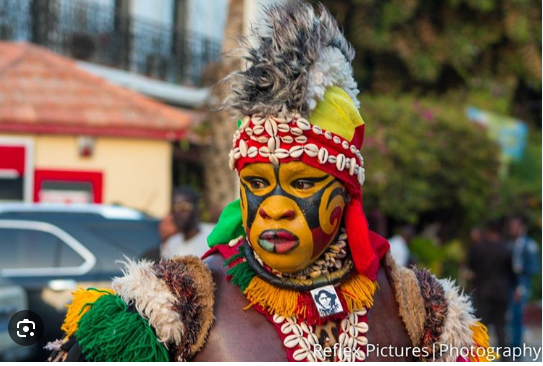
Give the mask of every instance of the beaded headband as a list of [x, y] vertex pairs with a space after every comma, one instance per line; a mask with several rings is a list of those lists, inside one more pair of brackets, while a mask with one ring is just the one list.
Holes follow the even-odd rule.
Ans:
[[301, 161], [335, 176], [347, 184], [351, 190], [358, 191], [364, 182], [365, 176], [364, 161], [358, 148], [342, 137], [311, 123], [296, 112], [285, 117], [256, 115], [244, 117], [233, 138], [233, 148], [230, 153], [229, 158], [230, 168], [239, 172], [246, 164], [259, 162], [270, 163], [277, 166], [280, 162]]

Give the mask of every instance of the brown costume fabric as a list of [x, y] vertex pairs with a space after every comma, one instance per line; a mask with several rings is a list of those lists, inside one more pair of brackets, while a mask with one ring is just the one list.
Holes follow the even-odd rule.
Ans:
[[394, 292], [399, 309], [399, 313], [404, 323], [413, 346], [419, 346], [423, 334], [426, 315], [425, 303], [421, 293], [418, 280], [414, 272], [407, 268], [398, 266], [389, 251], [385, 257], [385, 264], [388, 266], [390, 275], [394, 288]]
[[447, 315], [448, 305], [443, 288], [436, 278], [426, 269], [413, 269], [418, 280], [422, 297], [424, 301], [426, 316], [422, 338], [420, 344], [420, 348], [426, 348], [428, 355], [424, 360], [433, 360], [441, 357], [433, 354], [433, 346], [438, 340], [443, 331]]

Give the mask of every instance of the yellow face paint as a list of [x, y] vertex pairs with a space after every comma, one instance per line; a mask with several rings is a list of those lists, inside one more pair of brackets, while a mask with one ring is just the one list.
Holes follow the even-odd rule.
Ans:
[[345, 204], [345, 190], [343, 184], [333, 176], [301, 162], [282, 163], [277, 167], [264, 163], [249, 164], [240, 171], [241, 187], [241, 202], [243, 223], [252, 247], [265, 264], [279, 272], [290, 273], [304, 269], [317, 259], [336, 237], [340, 226]]

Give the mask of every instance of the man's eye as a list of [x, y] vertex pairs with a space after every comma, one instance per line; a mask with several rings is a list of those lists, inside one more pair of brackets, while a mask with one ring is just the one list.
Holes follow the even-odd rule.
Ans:
[[266, 188], [269, 184], [268, 182], [262, 179], [255, 178], [250, 180], [250, 184], [253, 189], [261, 189]]
[[313, 182], [306, 180], [298, 180], [292, 183], [293, 188], [300, 190], [305, 190], [313, 188], [315, 184]]

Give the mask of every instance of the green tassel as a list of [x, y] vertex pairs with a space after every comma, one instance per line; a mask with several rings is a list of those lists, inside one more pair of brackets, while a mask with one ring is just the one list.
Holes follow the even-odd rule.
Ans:
[[239, 287], [243, 292], [248, 287], [251, 281], [256, 275], [250, 267], [247, 262], [241, 262], [232, 268], [226, 273], [232, 277], [231, 282]]
[[104, 295], [95, 302], [92, 307], [81, 319], [75, 336], [86, 359], [101, 362], [165, 362], [169, 361], [168, 353], [164, 345], [158, 340], [154, 331], [143, 317], [136, 312], [129, 311], [125, 302], [118, 295]]

